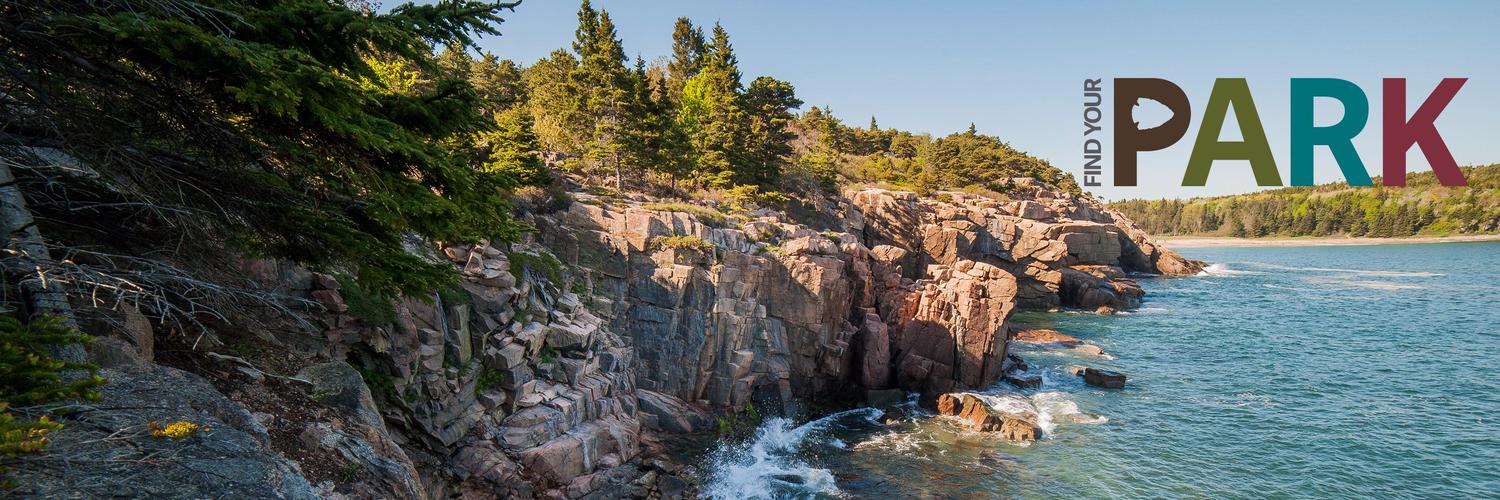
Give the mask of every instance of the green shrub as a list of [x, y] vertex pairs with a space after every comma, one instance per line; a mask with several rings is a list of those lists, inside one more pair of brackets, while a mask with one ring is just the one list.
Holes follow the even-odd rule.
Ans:
[[508, 256], [511, 274], [519, 281], [524, 280], [524, 270], [529, 269], [534, 273], [539, 273], [551, 283], [560, 285], [562, 283], [561, 264], [556, 258], [549, 254], [521, 252], [509, 252]]
[[678, 235], [676, 236], [661, 236], [653, 238], [648, 245], [648, 248], [654, 251], [667, 248], [680, 249], [695, 249], [705, 251], [711, 251], [715, 249], [714, 245], [698, 236], [688, 235]]
[[[97, 368], [91, 365], [54, 359], [49, 352], [50, 348], [64, 345], [86, 343], [93, 339], [67, 327], [58, 317], [44, 316], [25, 323], [14, 317], [4, 316], [0, 318], [0, 457], [6, 458], [43, 451], [50, 442], [48, 434], [64, 426], [44, 415], [34, 420], [18, 417], [10, 412], [11, 407], [43, 404], [69, 399], [97, 400], [100, 394], [95, 390], [105, 382], [97, 373]], [[86, 376], [64, 378], [64, 372], [87, 372]]]
[[485, 390], [498, 386], [502, 379], [502, 375], [500, 371], [489, 368], [485, 368], [481, 372], [476, 382], [475, 389], [476, 394]]
[[649, 210], [687, 213], [695, 216], [699, 221], [708, 226], [721, 228], [727, 227], [730, 217], [726, 214], [716, 209], [685, 203], [649, 203], [642, 205], [642, 208]]
[[465, 289], [461, 286], [455, 284], [438, 290], [438, 295], [443, 305], [469, 304], [473, 303], [472, 295]]
[[773, 206], [787, 203], [789, 199], [786, 195], [776, 191], [761, 191], [758, 185], [738, 185], [725, 190], [724, 197], [736, 210], [750, 210], [758, 206]]
[[354, 367], [372, 393], [378, 395], [384, 394], [389, 395], [395, 395], [395, 387], [393, 378], [388, 374], [377, 369], [360, 367]]
[[348, 308], [348, 314], [371, 325], [383, 325], [393, 323], [395, 319], [395, 311], [392, 298], [383, 294], [373, 292], [360, 285], [358, 281], [351, 276], [341, 273], [334, 276], [340, 287], [339, 292]]

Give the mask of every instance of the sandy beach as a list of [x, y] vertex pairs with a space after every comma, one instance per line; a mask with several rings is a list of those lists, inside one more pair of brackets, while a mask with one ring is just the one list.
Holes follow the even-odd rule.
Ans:
[[1162, 237], [1156, 239], [1169, 248], [1208, 247], [1309, 246], [1337, 246], [1399, 244], [1446, 243], [1500, 241], [1500, 234], [1488, 234], [1486, 235], [1466, 235], [1435, 237], [1373, 238], [1336, 237], [1316, 238], [1243, 238], [1221, 237]]

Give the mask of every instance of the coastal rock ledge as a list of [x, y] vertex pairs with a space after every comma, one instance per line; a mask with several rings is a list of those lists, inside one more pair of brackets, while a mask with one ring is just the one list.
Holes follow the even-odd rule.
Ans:
[[[240, 270], [263, 288], [306, 299], [308, 323], [268, 329], [207, 337], [198, 345], [239, 354], [202, 356], [179, 348], [169, 362], [205, 377], [251, 420], [243, 426], [215, 424], [207, 440], [235, 428], [255, 429], [243, 446], [283, 488], [247, 491], [247, 496], [399, 497], [403, 498], [608, 497], [691, 494], [675, 466], [650, 458], [661, 449], [657, 434], [713, 431], [722, 416], [791, 414], [810, 401], [862, 401], [895, 388], [941, 399], [950, 414], [1019, 443], [1041, 437], [1035, 420], [999, 413], [974, 397], [951, 394], [990, 387], [1005, 373], [1013, 312], [1022, 309], [1130, 309], [1142, 301], [1136, 276], [1195, 274], [1203, 266], [1156, 244], [1122, 216], [1092, 199], [1019, 183], [1004, 199], [944, 191], [928, 197], [884, 189], [853, 189], [829, 200], [808, 223], [769, 209], [728, 215], [703, 206], [632, 197], [598, 197], [579, 192], [565, 209], [525, 217], [538, 230], [516, 244], [412, 245], [412, 252], [455, 266], [461, 284], [428, 297], [401, 297], [386, 314], [371, 314], [370, 300], [342, 280], [277, 261], [246, 260]], [[152, 470], [190, 482], [181, 492], [213, 491], [207, 475], [171, 472], [195, 463], [166, 460]], [[64, 476], [23, 476], [22, 491], [63, 493]], [[138, 384], [105, 386], [106, 400], [119, 390], [147, 391], [161, 374], [145, 370]], [[67, 490], [76, 496], [107, 495], [115, 487], [101, 481], [98, 490]], [[149, 354], [126, 362], [151, 364]], [[175, 398], [163, 389], [150, 397]]]

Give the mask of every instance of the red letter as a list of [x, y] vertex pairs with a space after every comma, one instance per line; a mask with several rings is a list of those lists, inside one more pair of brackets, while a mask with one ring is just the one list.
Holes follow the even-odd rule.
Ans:
[[1466, 78], [1445, 78], [1412, 116], [1410, 121], [1406, 121], [1406, 82], [1404, 78], [1385, 78], [1383, 82], [1383, 184], [1387, 186], [1406, 186], [1406, 152], [1415, 144], [1419, 146], [1441, 184], [1447, 186], [1465, 186], [1467, 181], [1434, 125], [1435, 120], [1467, 80]]

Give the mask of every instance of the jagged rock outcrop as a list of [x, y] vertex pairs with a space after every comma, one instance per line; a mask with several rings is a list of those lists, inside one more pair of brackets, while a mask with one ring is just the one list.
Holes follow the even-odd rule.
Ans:
[[[1142, 294], [1132, 275], [1196, 273], [1201, 265], [1157, 246], [1130, 224], [1093, 200], [1023, 186], [1010, 201], [952, 192], [930, 197], [879, 189], [850, 190], [842, 198], [840, 227], [811, 228], [773, 211], [717, 217], [704, 208], [578, 195], [577, 202], [559, 213], [529, 216], [538, 231], [517, 245], [435, 245], [413, 242], [409, 250], [434, 262], [450, 262], [462, 277], [461, 284], [428, 297], [404, 297], [388, 308], [332, 276], [275, 262], [247, 261], [243, 271], [265, 285], [308, 300], [313, 327], [274, 328], [263, 337], [300, 358], [328, 361], [274, 377], [236, 357], [212, 354], [253, 383], [270, 377], [299, 388], [337, 417], [261, 414], [300, 448], [347, 468], [314, 486], [250, 435], [232, 444], [248, 459], [244, 473], [265, 476], [266, 495], [429, 498], [568, 497], [680, 494], [686, 486], [668, 467], [640, 460], [654, 432], [695, 432], [715, 429], [718, 416], [755, 409], [762, 414], [792, 414], [805, 400], [896, 401], [904, 388], [927, 397], [989, 387], [1020, 363], [1006, 352], [1015, 310], [1065, 307], [1125, 309], [1139, 305]], [[980, 404], [964, 404], [955, 414], [1018, 442], [1037, 438], [1035, 420], [1007, 417]], [[149, 342], [103, 342], [96, 356], [129, 368], [149, 360]], [[254, 429], [255, 419], [229, 424], [199, 416], [219, 427]]]
[[[1142, 292], [1129, 273], [1170, 274], [1196, 272], [1195, 264], [1155, 245], [1134, 227], [1118, 225], [1112, 212], [1092, 200], [1030, 187], [1009, 202], [955, 192], [924, 199], [908, 192], [868, 189], [847, 192], [844, 227], [819, 232], [770, 212], [721, 228], [671, 206], [626, 203], [584, 196], [565, 212], [537, 219], [538, 240], [580, 276], [591, 309], [607, 319], [611, 330], [632, 338], [640, 364], [637, 383], [657, 401], [711, 411], [737, 410], [748, 404], [785, 406], [802, 397], [843, 396], [892, 387], [937, 392], [988, 386], [1001, 376], [1010, 313], [1017, 308], [1130, 308], [1139, 305]], [[665, 247], [656, 243], [671, 238], [691, 237], [706, 245]], [[683, 420], [654, 418], [656, 426], [689, 427]]]

